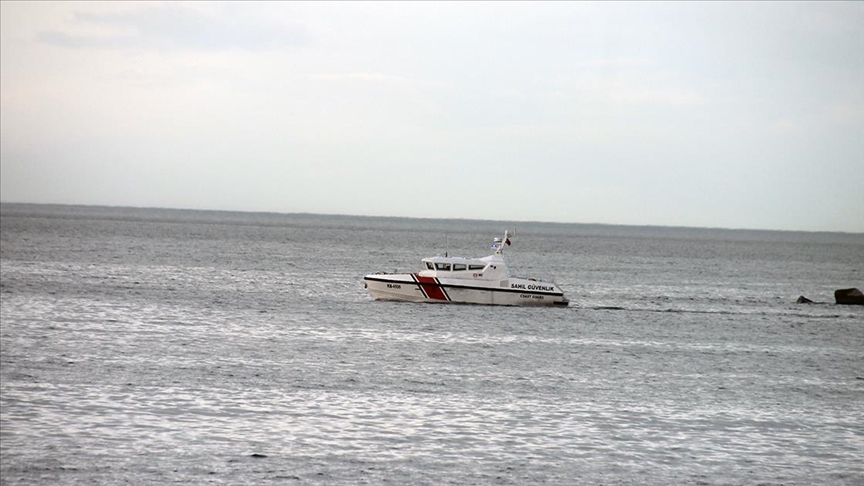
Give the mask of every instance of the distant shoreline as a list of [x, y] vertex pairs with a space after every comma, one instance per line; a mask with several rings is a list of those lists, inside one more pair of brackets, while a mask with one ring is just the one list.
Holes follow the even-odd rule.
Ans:
[[[0, 201], [0, 213], [12, 210], [31, 211], [35, 213], [82, 211], [92, 211], [110, 219], [132, 218], [158, 221], [169, 220], [171, 216], [193, 213], [228, 216], [232, 215], [248, 217], [271, 218], [322, 218], [380, 220], [408, 220], [420, 222], [424, 221], [440, 223], [450, 221], [466, 223], [494, 224], [507, 226], [520, 225], [530, 226], [595, 228], [612, 232], [648, 232], [657, 231], [686, 233], [692, 232], [695, 237], [698, 233], [719, 232], [761, 234], [839, 235], [864, 237], [864, 232], [766, 229], [713, 227], [646, 225], [636, 225], [601, 223], [501, 220], [465, 218], [444, 218], [326, 213], [288, 212], [182, 208], [122, 206], [75, 204], [11, 202]], [[33, 214], [33, 216], [48, 216], [48, 214]], [[165, 217], [153, 217], [160, 213]], [[73, 218], [77, 215], [67, 214]]]

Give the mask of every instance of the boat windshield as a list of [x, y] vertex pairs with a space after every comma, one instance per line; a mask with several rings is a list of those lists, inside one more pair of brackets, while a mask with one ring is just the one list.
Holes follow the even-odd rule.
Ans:
[[450, 271], [451, 267], [452, 266], [448, 263], [436, 263], [435, 266], [436, 270], [445, 271]]

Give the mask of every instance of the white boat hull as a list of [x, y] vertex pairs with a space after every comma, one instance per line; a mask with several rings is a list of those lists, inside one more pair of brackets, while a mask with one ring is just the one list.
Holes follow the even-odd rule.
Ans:
[[423, 276], [417, 273], [408, 274], [379, 274], [367, 275], [364, 279], [371, 296], [378, 300], [420, 302], [523, 306], [551, 306], [556, 305], [565, 306], [570, 303], [564, 296], [563, 291], [554, 284], [530, 279], [510, 278], [496, 281], [478, 280], [451, 279]]

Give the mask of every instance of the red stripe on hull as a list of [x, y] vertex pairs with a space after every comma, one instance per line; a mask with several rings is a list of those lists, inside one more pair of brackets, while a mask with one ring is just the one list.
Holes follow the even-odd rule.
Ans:
[[441, 300], [445, 301], [449, 300], [446, 294], [440, 286], [435, 278], [431, 277], [425, 277], [418, 274], [414, 274], [414, 277], [428, 297], [429, 298], [435, 300]]

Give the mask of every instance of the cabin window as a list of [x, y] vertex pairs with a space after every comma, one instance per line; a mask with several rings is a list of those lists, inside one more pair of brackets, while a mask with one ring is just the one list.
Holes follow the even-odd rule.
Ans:
[[485, 265], [469, 265], [469, 270], [473, 271], [476, 270], [483, 270], [485, 267]]
[[452, 266], [448, 263], [436, 263], [435, 266], [436, 270], [443, 271], [450, 271], [451, 267]]
[[453, 271], [463, 271], [467, 269], [467, 266], [464, 264], [453, 264]]
[[430, 262], [425, 262], [426, 268], [430, 270], [434, 270], [434, 267], [432, 263]]

